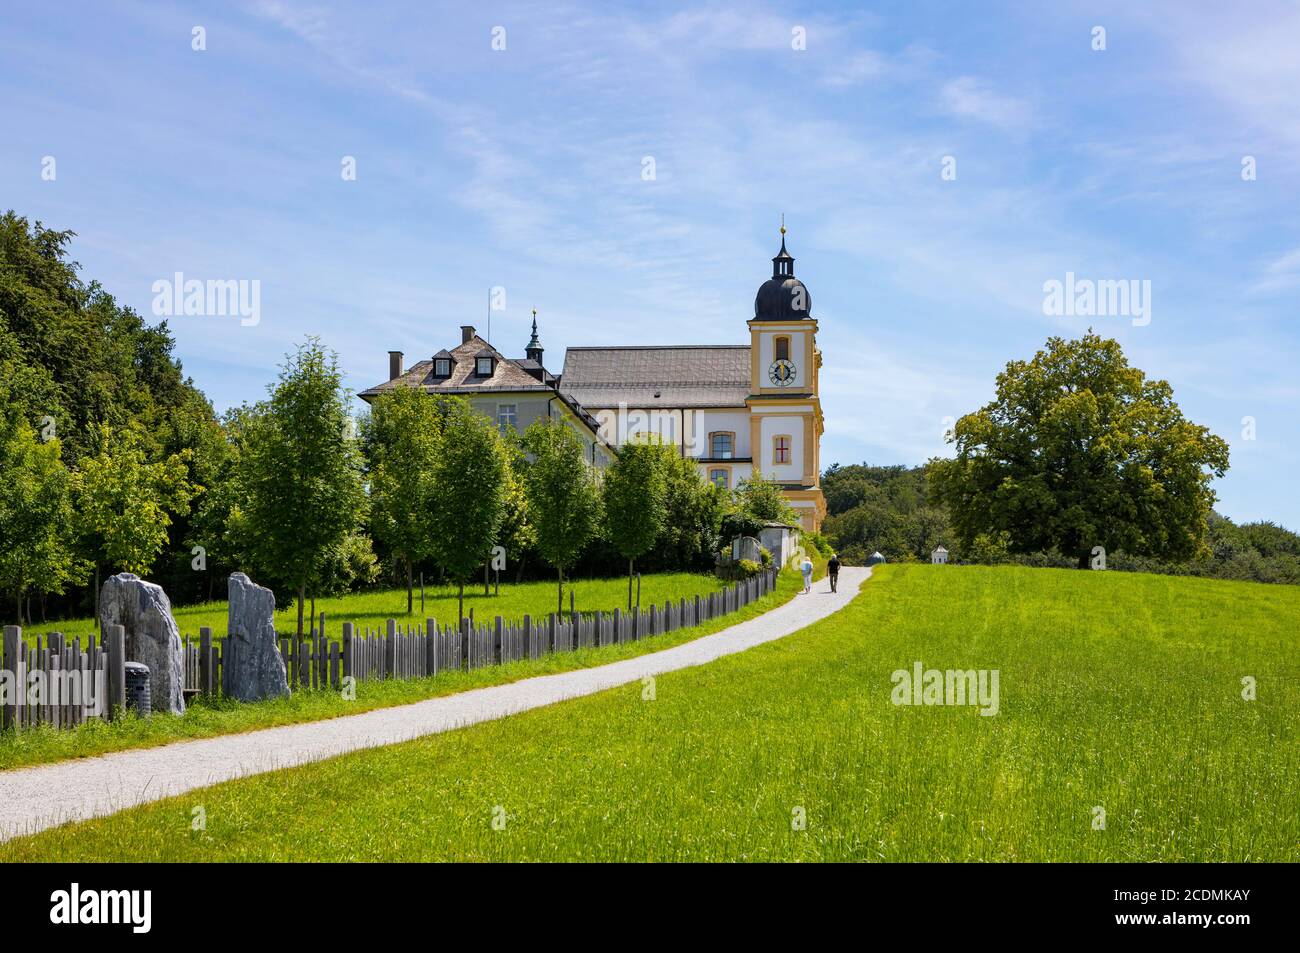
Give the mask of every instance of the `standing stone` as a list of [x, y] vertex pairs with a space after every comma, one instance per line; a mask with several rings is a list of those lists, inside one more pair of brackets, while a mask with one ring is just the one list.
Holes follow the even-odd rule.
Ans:
[[229, 696], [240, 701], [255, 701], [289, 695], [286, 668], [279, 649], [274, 624], [275, 597], [271, 590], [254, 584], [245, 574], [236, 572], [228, 578], [228, 634], [223, 655], [226, 691]]
[[139, 662], [148, 666], [150, 673], [150, 695], [153, 710], [181, 714], [185, 712], [182, 644], [167, 595], [160, 586], [145, 581], [130, 573], [121, 573], [106, 580], [101, 590], [100, 609], [101, 631], [107, 631], [108, 625], [119, 624], [125, 628], [125, 661]]

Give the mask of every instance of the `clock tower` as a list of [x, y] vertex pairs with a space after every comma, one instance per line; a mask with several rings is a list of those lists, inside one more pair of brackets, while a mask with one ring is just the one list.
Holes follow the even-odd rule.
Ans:
[[755, 299], [754, 316], [748, 323], [751, 335], [750, 393], [746, 401], [750, 419], [750, 443], [754, 472], [782, 486], [784, 494], [799, 515], [804, 530], [818, 530], [827, 510], [820, 486], [820, 438], [824, 427], [817, 387], [822, 355], [816, 346], [817, 321], [811, 316], [811, 300], [807, 288], [794, 274], [794, 258], [785, 250], [785, 225], [781, 225], [781, 250], [773, 259], [773, 276], [761, 285]]

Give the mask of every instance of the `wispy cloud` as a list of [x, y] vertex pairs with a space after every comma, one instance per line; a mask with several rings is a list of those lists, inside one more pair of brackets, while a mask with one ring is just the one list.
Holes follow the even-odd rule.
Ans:
[[947, 82], [942, 88], [940, 95], [941, 108], [951, 115], [964, 119], [978, 121], [1006, 129], [1016, 129], [1024, 127], [1029, 121], [1031, 112], [1029, 105], [1022, 99], [997, 92], [986, 82], [970, 76], [962, 76]]

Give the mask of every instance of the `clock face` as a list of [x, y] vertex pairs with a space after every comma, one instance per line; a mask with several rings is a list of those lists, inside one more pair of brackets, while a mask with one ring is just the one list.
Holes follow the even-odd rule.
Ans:
[[796, 374], [796, 367], [790, 360], [776, 360], [769, 368], [769, 379], [777, 386], [790, 386], [795, 382]]

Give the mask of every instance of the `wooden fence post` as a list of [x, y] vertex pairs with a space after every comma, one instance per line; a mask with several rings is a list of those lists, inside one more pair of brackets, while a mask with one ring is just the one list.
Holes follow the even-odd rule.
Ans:
[[107, 639], [108, 687], [108, 717], [113, 718], [124, 709], [126, 704], [125, 679], [125, 630], [121, 624], [112, 624], [107, 627], [106, 635]]
[[199, 688], [202, 693], [209, 696], [213, 694], [213, 678], [211, 653], [212, 643], [211, 628], [203, 625], [200, 629], [199, 644]]
[[343, 622], [342, 627], [342, 673], [343, 677], [353, 676], [354, 657], [353, 650], [354, 627], [352, 622]]
[[440, 635], [436, 621], [430, 617], [426, 622], [426, 633], [427, 643], [426, 647], [427, 659], [427, 674], [432, 676], [437, 674], [440, 662], [438, 648], [438, 644], [440, 640]]
[[493, 637], [492, 660], [493, 664], [502, 664], [504, 652], [503, 637], [503, 620], [501, 616], [497, 615], [494, 622]]
[[397, 640], [397, 628], [395, 619], [390, 618], [386, 622], [385, 644], [384, 648], [385, 654], [385, 678], [396, 678]]
[[9, 704], [4, 705], [1, 712], [3, 728], [13, 726], [16, 730], [22, 725], [22, 706], [26, 691], [26, 681], [25, 674], [22, 670], [21, 657], [22, 629], [17, 626], [5, 626], [3, 630], [3, 670], [12, 673], [13, 698]]

